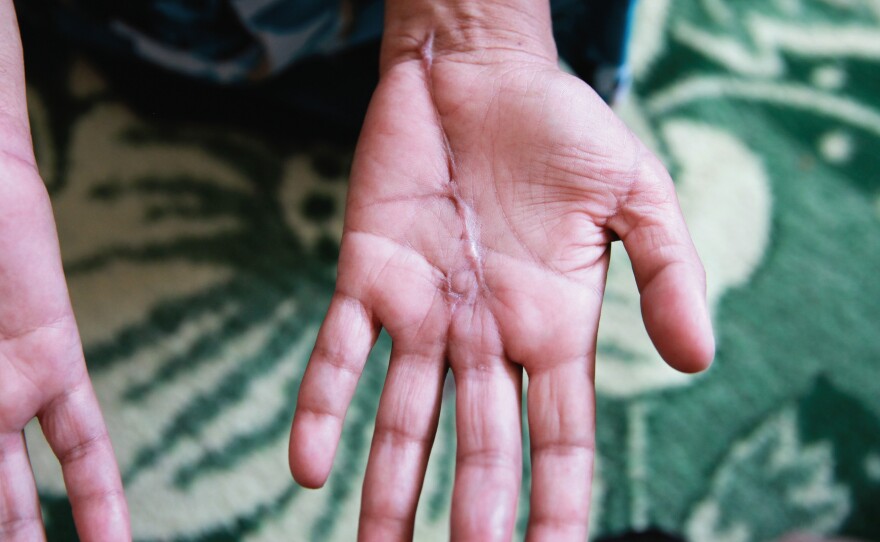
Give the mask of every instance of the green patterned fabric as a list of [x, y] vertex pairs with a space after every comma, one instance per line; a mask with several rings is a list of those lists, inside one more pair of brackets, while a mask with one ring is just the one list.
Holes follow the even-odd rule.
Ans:
[[[716, 364], [697, 378], [680, 375], [660, 363], [641, 325], [635, 288], [624, 252], [615, 246], [600, 334], [598, 369], [598, 454], [593, 493], [593, 536], [656, 526], [695, 542], [772, 540], [793, 529], [880, 539], [880, 184], [880, 2], [873, 0], [644, 0], [637, 15], [633, 52], [634, 95], [619, 110], [629, 124], [665, 158], [677, 182], [683, 208], [707, 268], [718, 341]], [[66, 270], [91, 372], [123, 472], [137, 540], [206, 541], [354, 540], [361, 483], [390, 344], [383, 337], [369, 362], [347, 422], [334, 472], [322, 492], [301, 490], [290, 479], [286, 462], [288, 431], [298, 383], [332, 288], [351, 149], [270, 141], [236, 129], [156, 120], [135, 114], [85, 59], [75, 56], [46, 69], [30, 66], [29, 104], [41, 170], [52, 193]], [[446, 540], [455, 440], [449, 387], [417, 520], [416, 541]], [[51, 541], [75, 539], [58, 466], [35, 426], [26, 430]], [[519, 527], [525, 526], [528, 498], [522, 492]]]

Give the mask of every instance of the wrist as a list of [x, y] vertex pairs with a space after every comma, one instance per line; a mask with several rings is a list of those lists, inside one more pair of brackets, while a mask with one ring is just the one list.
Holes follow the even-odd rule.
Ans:
[[434, 60], [444, 59], [479, 64], [486, 64], [514, 60], [555, 64], [557, 58], [548, 0], [387, 0], [381, 59], [382, 71], [401, 61], [422, 57], [427, 52]]

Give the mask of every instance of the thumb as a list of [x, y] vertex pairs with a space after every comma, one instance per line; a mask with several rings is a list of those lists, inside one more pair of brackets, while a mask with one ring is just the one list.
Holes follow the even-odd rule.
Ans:
[[702, 371], [710, 365], [714, 357], [715, 343], [706, 298], [706, 285], [705, 272], [682, 215], [671, 178], [659, 160], [645, 150], [638, 177], [634, 180], [615, 215], [609, 220], [608, 225], [621, 239], [630, 258], [641, 298], [641, 312], [648, 334], [660, 354], [669, 365], [680, 371], [691, 373]]

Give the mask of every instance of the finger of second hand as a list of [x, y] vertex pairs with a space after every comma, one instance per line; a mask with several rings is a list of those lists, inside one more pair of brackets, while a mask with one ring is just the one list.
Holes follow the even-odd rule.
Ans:
[[78, 533], [82, 540], [123, 542], [131, 539], [128, 511], [120, 476], [111, 444], [93, 389], [88, 382], [84, 382], [67, 393], [56, 398], [38, 415], [41, 426], [49, 444], [60, 462]]
[[456, 469], [451, 516], [451, 539], [483, 541], [510, 540], [515, 526], [516, 508], [522, 471], [521, 399], [522, 379], [522, 368], [497, 356], [474, 363], [453, 363], [456, 388], [456, 421], [457, 445]]
[[0, 540], [12, 542], [45, 540], [38, 496], [28, 456], [23, 433], [0, 434]]
[[447, 368], [442, 351], [412, 352], [395, 345], [380, 402], [370, 455], [364, 482], [358, 539], [383, 541], [412, 540], [416, 510], [438, 421], [443, 386]]
[[585, 540], [587, 535], [590, 499], [590, 489], [594, 452], [594, 402], [593, 385], [587, 360], [578, 359], [568, 363], [557, 364], [540, 371], [534, 371], [529, 374], [528, 395], [528, 417], [531, 448], [532, 481], [529, 522], [526, 539], [530, 541], [550, 541]]

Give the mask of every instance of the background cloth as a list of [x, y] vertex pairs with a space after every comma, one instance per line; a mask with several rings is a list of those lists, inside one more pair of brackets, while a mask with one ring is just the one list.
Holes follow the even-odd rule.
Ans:
[[[880, 5], [874, 0], [648, 0], [637, 11], [631, 60], [634, 92], [618, 111], [670, 166], [692, 232], [706, 266], [718, 342], [717, 362], [708, 373], [690, 378], [664, 367], [642, 328], [636, 291], [624, 251], [614, 245], [597, 358], [597, 453], [593, 495], [593, 536], [655, 526], [695, 542], [771, 540], [792, 529], [842, 533], [880, 541], [880, 332], [880, 152]], [[131, 92], [132, 87], [158, 88], [154, 80], [105, 70], [75, 51], [26, 37], [31, 118], [40, 168], [54, 201], [63, 258], [92, 376], [123, 472], [137, 541], [341, 541], [354, 539], [363, 473], [389, 349], [387, 336], [379, 340], [351, 408], [333, 474], [323, 491], [297, 488], [287, 474], [287, 438], [298, 382], [332, 291], [351, 146], [277, 134], [318, 134], [323, 124], [270, 109], [264, 130], [218, 103], [219, 118], [167, 109]], [[454, 457], [454, 388], [449, 385], [417, 519], [416, 541], [446, 540]], [[26, 431], [50, 540], [75, 539], [58, 466], [35, 425]], [[522, 492], [518, 527], [525, 525], [529, 497]], [[246, 119], [259, 114], [259, 102], [251, 101]], [[527, 488], [531, 470], [526, 462], [522, 481]]]
[[[36, 24], [52, 27], [77, 43], [119, 58], [137, 58], [176, 73], [221, 84], [244, 84], [277, 75], [296, 63], [316, 56], [338, 54], [380, 39], [383, 23], [383, 0], [129, 0], [122, 2], [111, 0], [29, 0], [16, 2], [20, 14]], [[625, 63], [631, 18], [636, 0], [553, 0], [551, 4], [560, 55], [607, 100], [628, 86], [629, 78]], [[302, 98], [295, 94], [288, 99]]]

